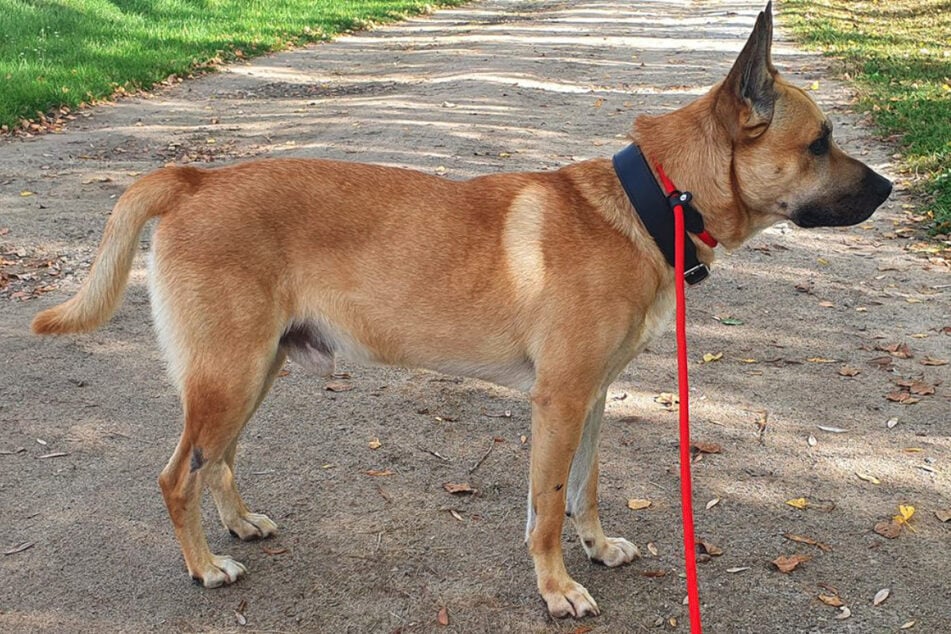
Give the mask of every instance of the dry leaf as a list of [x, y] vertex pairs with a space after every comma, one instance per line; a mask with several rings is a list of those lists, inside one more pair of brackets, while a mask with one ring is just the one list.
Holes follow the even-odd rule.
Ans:
[[808, 499], [802, 497], [786, 501], [786, 504], [794, 507], [798, 509], [802, 510], [806, 509], [809, 505]]
[[288, 552], [288, 549], [285, 547], [276, 547], [262, 546], [262, 550], [265, 554], [273, 556], [283, 554]]
[[819, 594], [818, 599], [827, 605], [834, 607], [840, 607], [844, 605], [844, 603], [840, 597], [833, 595]]
[[833, 550], [829, 545], [807, 536], [798, 535], [796, 534], [784, 533], [784, 537], [790, 540], [798, 543], [802, 543], [815, 546], [826, 552]]
[[899, 419], [896, 417], [891, 417], [886, 423], [887, 428], [890, 429], [894, 428], [899, 422]]
[[581, 625], [571, 632], [571, 634], [587, 634], [595, 629], [591, 626], [585, 625]]
[[446, 607], [442, 607], [437, 614], [437, 621], [440, 625], [445, 626], [449, 626], [449, 618], [448, 611]]
[[646, 499], [636, 499], [629, 499], [627, 505], [629, 509], [634, 510], [640, 510], [645, 509], [651, 506], [652, 502]]
[[457, 520], [461, 522], [464, 521], [463, 517], [454, 509], [449, 509], [450, 514]]
[[807, 439], [807, 444], [811, 447], [812, 447], [816, 446], [818, 441], [814, 435], [810, 434]]
[[842, 606], [840, 609], [840, 614], [836, 615], [834, 618], [838, 620], [843, 620], [848, 618], [852, 615], [850, 609], [846, 606]]
[[840, 376], [848, 377], [852, 377], [856, 376], [862, 372], [858, 369], [847, 365], [841, 367], [838, 372]]
[[737, 573], [752, 569], [748, 566], [743, 566], [741, 567], [734, 567], [726, 569], [727, 574], [728, 573]]
[[15, 554], [26, 550], [31, 548], [36, 544], [33, 542], [24, 542], [8, 550], [3, 553], [5, 556]]
[[920, 381], [914, 381], [909, 387], [911, 394], [922, 395], [931, 395], [935, 394], [935, 388], [933, 385]]
[[701, 554], [706, 554], [710, 556], [719, 556], [723, 554], [723, 550], [717, 546], [711, 543], [704, 540], [698, 540], [697, 544]]
[[344, 392], [352, 390], [354, 388], [353, 384], [348, 383], [340, 381], [333, 381], [325, 384], [325, 390], [333, 392]]
[[875, 524], [874, 528], [874, 532], [888, 539], [895, 539], [901, 534], [901, 524], [890, 520], [883, 520]]
[[691, 442], [691, 448], [699, 453], [714, 454], [721, 453], [722, 449], [721, 445], [716, 443], [704, 442]]
[[907, 622], [900, 626], [899, 630], [905, 630], [913, 628], [917, 622], [914, 620]]
[[444, 489], [451, 494], [473, 494], [477, 492], [476, 490], [472, 488], [468, 483], [450, 483], [448, 482], [443, 484]]
[[830, 433], [847, 433], [849, 430], [837, 427], [821, 425], [817, 425], [818, 429]]
[[722, 352], [714, 354], [712, 353], [706, 353], [703, 355], [702, 362], [707, 363], [715, 362], [721, 360], [723, 356]]
[[890, 588], [883, 588], [876, 593], [873, 599], [873, 606], [878, 606], [888, 598], [890, 594]]
[[788, 556], [780, 556], [773, 560], [772, 562], [780, 572], [788, 574], [802, 563], [811, 559], [811, 557], [805, 555], [796, 554]]
[[704, 509], [708, 510], [717, 505], [722, 500], [718, 497], [716, 497], [707, 502]]
[[390, 476], [395, 475], [393, 471], [389, 469], [380, 470], [376, 469], [372, 469], [365, 471], [366, 475], [378, 477], [381, 476]]
[[876, 350], [887, 352], [897, 358], [912, 358], [913, 356], [907, 344], [902, 343], [900, 344], [897, 343], [884, 346], [876, 346]]
[[666, 570], [646, 570], [641, 573], [644, 577], [653, 578], [657, 578], [665, 576], [668, 574]]
[[926, 356], [919, 362], [926, 366], [942, 366], [948, 364], [948, 360]]
[[806, 360], [809, 362], [823, 364], [834, 363], [838, 361], [834, 359], [825, 358], [821, 357], [811, 357]]
[[871, 475], [859, 472], [856, 472], [855, 475], [861, 480], [869, 482], [876, 485], [882, 484], [879, 479]]
[[951, 508], [938, 510], [934, 512], [936, 517], [942, 522], [948, 522], [951, 518]]
[[373, 450], [379, 449], [382, 445], [381, 441], [378, 438], [374, 437], [368, 443], [368, 447]]
[[670, 393], [662, 392], [654, 397], [654, 401], [669, 408], [673, 408], [675, 405], [679, 404], [679, 397], [675, 395]]
[[40, 459], [44, 459], [62, 457], [70, 455], [66, 452], [55, 452], [51, 453], [44, 454], [39, 456]]
[[659, 551], [658, 550], [656, 546], [653, 542], [648, 542], [647, 547], [647, 548], [651, 555], [656, 556], [657, 556]]

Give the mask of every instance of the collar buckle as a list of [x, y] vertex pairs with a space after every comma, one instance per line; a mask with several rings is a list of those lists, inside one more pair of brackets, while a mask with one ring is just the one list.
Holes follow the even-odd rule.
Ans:
[[684, 276], [685, 281], [690, 285], [694, 285], [706, 280], [710, 273], [710, 269], [706, 264], [700, 263], [690, 269], [685, 271]]

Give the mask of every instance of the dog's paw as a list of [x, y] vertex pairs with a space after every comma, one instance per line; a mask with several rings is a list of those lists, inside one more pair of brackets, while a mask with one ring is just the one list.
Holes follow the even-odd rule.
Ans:
[[588, 557], [593, 561], [609, 567], [616, 567], [630, 562], [634, 559], [640, 557], [640, 552], [637, 546], [622, 538], [611, 538], [607, 537], [602, 544], [594, 546], [590, 548], [583, 544]]
[[248, 513], [238, 518], [228, 526], [229, 532], [236, 537], [244, 541], [251, 541], [268, 537], [276, 533], [277, 529], [277, 524], [264, 514]]
[[580, 584], [570, 579], [560, 585], [557, 590], [542, 592], [543, 597], [546, 602], [549, 612], [554, 618], [564, 618], [570, 616], [576, 618], [587, 616], [596, 616], [600, 614], [597, 604], [585, 588]]
[[246, 567], [239, 562], [227, 556], [215, 556], [213, 555], [210, 562], [197, 574], [193, 574], [193, 580], [207, 588], [214, 588], [232, 584], [237, 581], [239, 577], [244, 575], [247, 571]]

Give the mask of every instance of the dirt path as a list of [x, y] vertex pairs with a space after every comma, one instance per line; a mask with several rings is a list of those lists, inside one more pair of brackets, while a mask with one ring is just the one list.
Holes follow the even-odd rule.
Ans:
[[[408, 166], [454, 178], [505, 170], [541, 170], [618, 150], [635, 114], [677, 108], [724, 75], [750, 29], [760, 2], [573, 0], [523, 3], [489, 0], [303, 50], [278, 55], [83, 114], [65, 134], [0, 141], [0, 251], [4, 276], [0, 297], [0, 545], [0, 564], [0, 629], [7, 631], [583, 632], [576, 622], [552, 623], [535, 591], [531, 564], [522, 544], [530, 410], [521, 394], [423, 372], [346, 367], [353, 390], [335, 393], [291, 365], [244, 437], [238, 472], [247, 499], [278, 522], [283, 532], [264, 544], [234, 542], [205, 507], [212, 549], [244, 560], [252, 572], [236, 586], [208, 592], [190, 584], [155, 481], [178, 437], [180, 413], [153, 341], [141, 258], [124, 305], [110, 325], [91, 335], [40, 341], [27, 333], [32, 314], [70, 295], [85, 274], [110, 206], [135, 176], [170, 161], [219, 162], [250, 156], [322, 156]], [[907, 216], [916, 203], [900, 189], [872, 222], [846, 230], [771, 229], [719, 263], [710, 281], [690, 292], [692, 357], [723, 353], [722, 360], [693, 366], [695, 439], [722, 447], [696, 464], [697, 535], [723, 550], [700, 568], [705, 624], [709, 632], [892, 632], [911, 620], [915, 632], [951, 631], [951, 524], [939, 522], [934, 511], [951, 508], [950, 366], [926, 365], [927, 358], [948, 359], [951, 321], [948, 266], [921, 253]], [[672, 332], [634, 363], [611, 390], [602, 454], [604, 525], [638, 543], [646, 558], [617, 571], [587, 564], [577, 543], [566, 547], [569, 568], [599, 601], [604, 615], [584, 622], [595, 632], [686, 631], [676, 469], [676, 416], [654, 398], [675, 389]], [[836, 122], [836, 136], [847, 149], [888, 173], [889, 153], [847, 109], [847, 90], [829, 80], [825, 62], [779, 41], [774, 60], [797, 84], [819, 84], [815, 95]], [[885, 540], [872, 527], [898, 512], [898, 504], [914, 504], [913, 530]], [[769, 561], [798, 552], [812, 558], [788, 575], [774, 570]], [[851, 611], [850, 619], [816, 599], [832, 586]], [[442, 483], [467, 481], [479, 492], [472, 497], [451, 497]], [[830, 549], [787, 540], [784, 533], [813, 537]], [[629, 497], [653, 500], [647, 510], [628, 510]], [[803, 511], [784, 503], [801, 496], [812, 504]], [[889, 599], [873, 608], [873, 595], [889, 587]], [[441, 607], [448, 608], [450, 627], [436, 625]], [[367, 476], [370, 469], [394, 471], [388, 478]]]

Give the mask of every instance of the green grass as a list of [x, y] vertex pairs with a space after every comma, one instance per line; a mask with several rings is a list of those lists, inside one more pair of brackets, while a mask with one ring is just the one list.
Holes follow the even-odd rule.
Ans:
[[458, 0], [0, 0], [0, 124], [12, 127], [64, 106], [71, 107], [109, 97], [119, 91], [147, 88], [173, 74], [181, 76], [238, 57], [249, 57], [286, 47], [327, 38], [344, 31], [425, 11], [432, 5], [459, 4]]
[[785, 21], [802, 41], [841, 59], [846, 73], [856, 82], [860, 92], [859, 108], [870, 113], [883, 135], [896, 137], [901, 151], [900, 169], [928, 196], [927, 214], [936, 233], [951, 233], [951, 0], [870, 0], [782, 0], [782, 11]]

